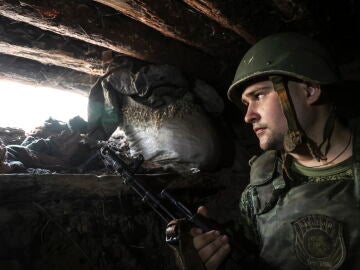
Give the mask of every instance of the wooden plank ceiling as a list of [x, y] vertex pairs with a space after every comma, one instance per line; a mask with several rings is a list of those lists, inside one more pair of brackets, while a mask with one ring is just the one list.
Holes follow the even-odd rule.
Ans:
[[360, 9], [359, 1], [347, 0], [337, 1], [280, 0], [95, 0], [0, 0], [0, 78], [22, 79], [39, 84], [58, 86], [64, 88], [88, 91], [98, 77], [104, 74], [111, 61], [120, 61], [122, 55], [127, 55], [150, 63], [169, 64], [179, 67], [185, 72], [202, 79], [214, 85], [222, 91], [229, 85], [238, 62], [246, 50], [259, 39], [271, 33], [282, 31], [298, 31], [314, 37], [324, 43], [336, 58], [348, 79], [360, 80], [359, 68], [360, 54], [355, 38], [360, 32]]

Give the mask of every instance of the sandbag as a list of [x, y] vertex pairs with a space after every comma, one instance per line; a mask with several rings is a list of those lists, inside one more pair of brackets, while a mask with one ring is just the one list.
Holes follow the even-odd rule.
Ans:
[[160, 164], [165, 168], [171, 168], [178, 171], [201, 170], [217, 170], [224, 157], [224, 145], [222, 135], [221, 117], [224, 107], [223, 101], [214, 88], [200, 80], [189, 78], [178, 69], [169, 65], [153, 65], [141, 63], [125, 57], [122, 64], [108, 73], [90, 90], [88, 119], [89, 129], [88, 135], [94, 139], [107, 140], [118, 127], [124, 131], [129, 144], [131, 153], [135, 155], [142, 154], [146, 160], [152, 161]]

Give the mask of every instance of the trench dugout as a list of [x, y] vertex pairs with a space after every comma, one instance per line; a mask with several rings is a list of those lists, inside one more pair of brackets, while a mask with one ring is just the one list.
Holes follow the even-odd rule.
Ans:
[[[65, 123], [49, 118], [43, 126], [26, 135], [17, 129], [2, 133], [2, 173], [0, 177], [0, 210], [1, 214], [0, 231], [0, 265], [2, 269], [172, 269], [176, 268], [173, 254], [165, 242], [165, 224], [121, 179], [106, 168], [99, 157], [98, 151], [103, 144], [110, 144], [118, 149], [127, 161], [139, 154], [144, 155], [145, 161], [136, 176], [156, 194], [165, 187], [182, 202], [195, 212], [197, 205], [206, 205], [219, 222], [226, 223], [236, 219], [238, 199], [248, 180], [248, 168], [247, 161], [252, 151], [235, 142], [236, 131], [232, 131], [224, 117], [224, 103], [213, 88], [204, 82], [184, 76], [177, 68], [165, 65], [147, 65], [127, 58], [122, 64], [112, 68], [94, 84], [89, 96], [89, 121], [76, 117]], [[254, 145], [249, 135], [248, 146]]]

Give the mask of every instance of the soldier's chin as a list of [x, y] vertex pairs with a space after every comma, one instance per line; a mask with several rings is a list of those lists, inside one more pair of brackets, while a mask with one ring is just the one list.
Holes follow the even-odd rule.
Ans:
[[279, 146], [276, 142], [273, 142], [264, 137], [260, 138], [259, 139], [259, 145], [260, 149], [265, 151], [270, 150], [280, 150], [282, 149], [282, 145]]
[[260, 149], [265, 151], [270, 149], [268, 144], [266, 143], [262, 143], [260, 139], [259, 141], [259, 145]]

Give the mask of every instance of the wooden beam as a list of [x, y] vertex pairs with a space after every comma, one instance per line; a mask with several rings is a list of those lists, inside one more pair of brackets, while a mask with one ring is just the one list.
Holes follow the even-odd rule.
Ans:
[[[50, 198], [57, 199], [82, 198], [91, 198], [105, 196], [117, 196], [118, 193], [129, 191], [129, 187], [123, 184], [119, 177], [113, 176], [109, 176], [100, 178], [94, 175], [83, 175], [79, 176], [73, 175], [59, 174], [57, 175], [25, 175], [21, 176], [7, 175], [0, 175], [0, 192], [4, 197], [0, 200], [0, 204], [11, 201], [39, 201]], [[22, 198], [17, 196], [20, 192], [23, 195]], [[10, 180], [16, 180], [12, 182], [12, 184]]]
[[[5, 203], [14, 202], [27, 202], [47, 200], [62, 200], [80, 198], [94, 199], [95, 198], [117, 197], [121, 194], [134, 197], [134, 203], [139, 206], [143, 204], [139, 196], [130, 187], [130, 185], [124, 184], [123, 179], [116, 175], [105, 174], [102, 172], [98, 174], [23, 174], [0, 174], [0, 205]], [[224, 197], [224, 192], [235, 193], [240, 194], [245, 187], [247, 182], [247, 176], [246, 172], [238, 173], [230, 172], [230, 170], [223, 170], [222, 174], [216, 173], [203, 173], [199, 175], [188, 175], [184, 176], [164, 174], [142, 174], [134, 176], [142, 183], [147, 183], [146, 187], [155, 194], [165, 188], [171, 193], [181, 195], [178, 199], [186, 195], [188, 200], [195, 201], [209, 197], [221, 197], [228, 202], [237, 200], [236, 195], [231, 199]], [[234, 181], [234, 175], [238, 179], [242, 179], [245, 181]], [[223, 191], [223, 194], [218, 193], [219, 189]], [[152, 211], [148, 206], [144, 206], [150, 211]]]
[[4, 55], [0, 54], [0, 78], [3, 79], [13, 80], [25, 83], [40, 85], [75, 91], [88, 96], [89, 91], [96, 81], [98, 77], [66, 68], [55, 66], [44, 65], [36, 61], [12, 56], [10, 55]]
[[78, 39], [122, 53], [138, 59], [153, 63], [158, 63], [174, 65], [189, 73], [210, 83], [222, 80], [224, 73], [228, 72], [228, 65], [225, 63], [220, 63], [213, 58], [180, 42], [171, 39], [164, 36], [158, 32], [140, 23], [120, 14], [114, 14], [114, 10], [90, 1], [82, 0], [70, 0], [65, 2], [56, 0], [2, 0], [0, 3], [0, 15], [20, 21], [25, 22], [45, 30], [51, 31], [56, 33]]
[[0, 31], [0, 53], [12, 55], [31, 59], [46, 64], [61, 66], [82, 72], [94, 75], [104, 75], [106, 64], [110, 63], [111, 58], [104, 58], [112, 51], [67, 37], [54, 34], [51, 32], [45, 31], [27, 24], [11, 20], [4, 17], [0, 17], [0, 24], [2, 27], [2, 31]]
[[248, 43], [253, 44], [256, 42], [256, 36], [251, 33], [240, 24], [239, 23], [230, 21], [223, 13], [216, 1], [191, 0], [183, 0], [185, 3], [216, 21], [222, 25], [222, 26], [232, 30], [233, 31], [244, 38]]
[[262, 0], [254, 0], [250, 1], [246, 0], [228, 0], [224, 1], [208, 0], [181, 0], [196, 10], [204, 14], [210, 18], [216, 21], [224, 27], [230, 29], [245, 39], [249, 44], [253, 44], [260, 38], [270, 33], [276, 32], [280, 27], [283, 22], [279, 16], [273, 12], [268, 12], [274, 10], [271, 2]]
[[240, 59], [249, 46], [247, 42], [250, 39], [245, 40], [240, 36], [228, 29], [223, 27], [203, 14], [195, 11], [180, 1], [166, 0], [135, 0], [131, 1], [125, 0], [93, 0], [111, 7], [132, 18], [143, 23], [167, 36], [181, 41], [187, 44], [198, 48], [214, 56], [218, 56], [232, 61]]

